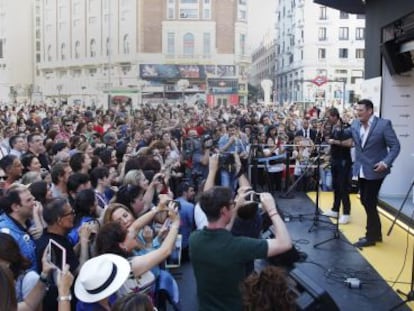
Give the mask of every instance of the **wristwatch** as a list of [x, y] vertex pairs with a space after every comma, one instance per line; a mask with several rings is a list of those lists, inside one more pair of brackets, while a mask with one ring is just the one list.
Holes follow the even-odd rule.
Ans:
[[61, 301], [71, 301], [72, 299], [72, 295], [69, 295], [65, 296], [58, 296], [57, 300], [58, 302]]

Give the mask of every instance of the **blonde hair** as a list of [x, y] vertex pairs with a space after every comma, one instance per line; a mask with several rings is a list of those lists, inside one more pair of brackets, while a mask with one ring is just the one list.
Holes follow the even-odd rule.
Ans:
[[123, 185], [133, 185], [137, 186], [139, 185], [139, 181], [145, 176], [142, 170], [139, 169], [129, 170], [128, 172], [124, 177], [123, 181]]

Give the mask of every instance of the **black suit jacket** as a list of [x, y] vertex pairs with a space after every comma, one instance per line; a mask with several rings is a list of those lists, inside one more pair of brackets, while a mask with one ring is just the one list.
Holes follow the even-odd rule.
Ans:
[[[309, 138], [314, 142], [315, 142], [316, 136], [316, 131], [314, 129], [310, 128], [309, 129]], [[296, 136], [301, 136], [306, 137], [305, 132], [305, 131], [306, 130], [302, 129], [298, 131], [297, 131], [295, 136], [298, 137]]]

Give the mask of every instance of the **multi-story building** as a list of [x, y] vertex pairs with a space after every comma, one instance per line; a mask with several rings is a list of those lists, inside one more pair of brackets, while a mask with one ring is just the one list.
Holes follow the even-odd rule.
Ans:
[[249, 71], [249, 81], [255, 88], [260, 88], [260, 84], [262, 80], [267, 79], [271, 80], [272, 82], [275, 81], [276, 66], [276, 43], [275, 38], [273, 32], [268, 32], [264, 37], [259, 47], [255, 49], [252, 53], [252, 57], [251, 64]]
[[0, 0], [0, 103], [5, 103], [19, 101], [29, 100], [34, 91], [33, 86], [33, 34], [33, 7], [31, 1], [25, 0]]
[[247, 14], [247, 0], [71, 0], [36, 0], [36, 16], [40, 21], [35, 30], [40, 32], [39, 48], [36, 52], [36, 83], [42, 90], [43, 96], [73, 102], [106, 103], [109, 96], [112, 100], [123, 100], [126, 95], [134, 103], [142, 103], [142, 94], [146, 98], [157, 97], [177, 99], [185, 95], [187, 100], [191, 100], [191, 94], [196, 100], [206, 95], [210, 103], [239, 102], [239, 96], [247, 98], [247, 85], [246, 68], [249, 59], [246, 54]]
[[364, 47], [365, 37], [365, 20], [363, 15], [353, 15], [313, 3], [313, 0], [279, 0], [276, 21], [278, 45], [277, 49], [278, 61], [276, 67], [276, 80], [274, 84], [277, 98], [280, 103], [294, 101], [298, 102], [341, 105], [351, 103], [360, 93], [360, 83], [364, 76], [364, 63], [365, 51]]

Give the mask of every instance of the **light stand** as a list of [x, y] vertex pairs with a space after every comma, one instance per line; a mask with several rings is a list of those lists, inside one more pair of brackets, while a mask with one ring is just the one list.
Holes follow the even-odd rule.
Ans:
[[[414, 301], [414, 246], [413, 244], [413, 249], [411, 270], [411, 278], [410, 289], [408, 293], [405, 293], [398, 289], [397, 290], [398, 293], [406, 297], [407, 298], [400, 303], [390, 309], [391, 310], [395, 310], [397, 309], [408, 302]], [[387, 234], [387, 236], [389, 236], [395, 224], [397, 219], [401, 212], [413, 188], [414, 184], [414, 180], [413, 180], [400, 207], [400, 208], [394, 219], [392, 224]]]

